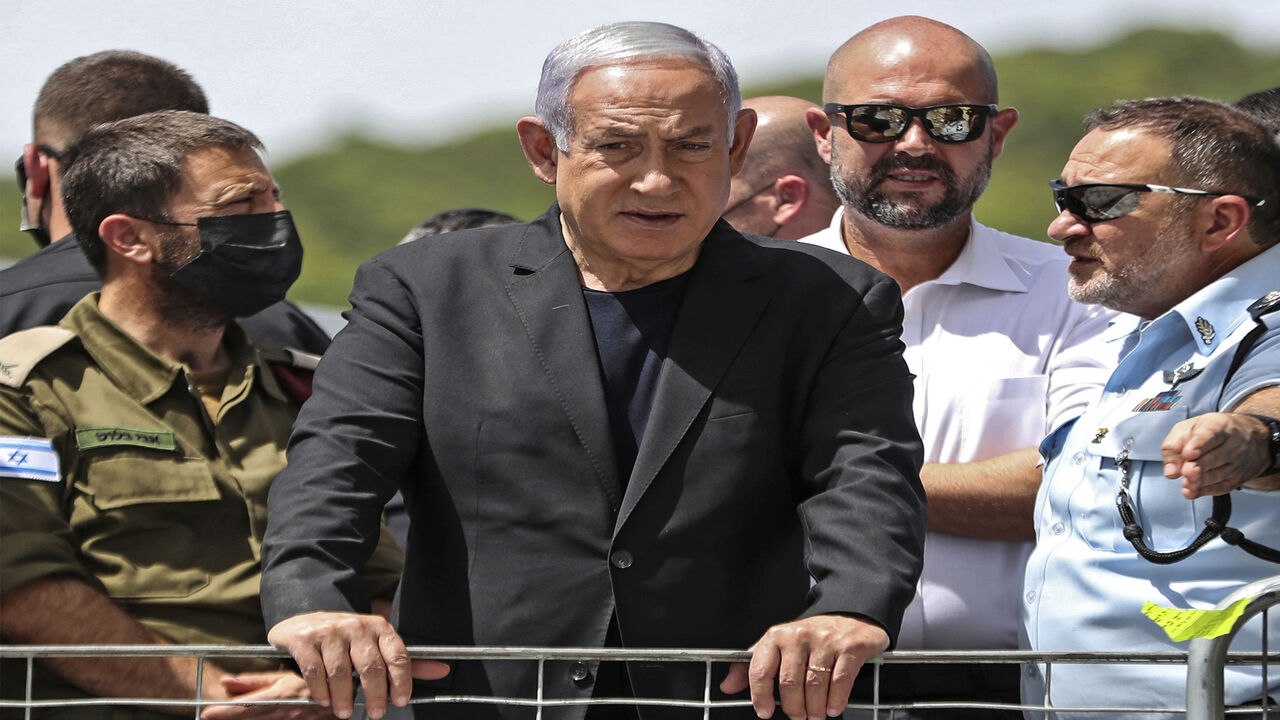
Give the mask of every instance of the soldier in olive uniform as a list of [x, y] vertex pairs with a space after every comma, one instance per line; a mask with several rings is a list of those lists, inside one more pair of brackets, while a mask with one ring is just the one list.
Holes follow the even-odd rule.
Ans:
[[[102, 291], [82, 299], [57, 326], [38, 327], [0, 339], [0, 630], [6, 642], [29, 644], [263, 644], [265, 639], [259, 602], [260, 544], [267, 520], [267, 491], [285, 461], [285, 448], [293, 418], [308, 391], [314, 355], [253, 345], [233, 319], [281, 300], [300, 270], [302, 246], [272, 178], [260, 160], [258, 138], [234, 124], [194, 112], [166, 111], [123, 120], [89, 131], [65, 156], [63, 192], [76, 236], [103, 279]], [[50, 657], [36, 675], [35, 697], [195, 697], [196, 660], [184, 658], [110, 660]], [[213, 700], [306, 697], [306, 683], [275, 660], [219, 661], [205, 664], [203, 695]], [[384, 606], [397, 582], [403, 557], [385, 530], [363, 577], [371, 611]], [[243, 715], [297, 717], [299, 706], [250, 709], [229, 704], [205, 711], [211, 720]], [[102, 706], [63, 711], [75, 717], [136, 717], [154, 713]]]

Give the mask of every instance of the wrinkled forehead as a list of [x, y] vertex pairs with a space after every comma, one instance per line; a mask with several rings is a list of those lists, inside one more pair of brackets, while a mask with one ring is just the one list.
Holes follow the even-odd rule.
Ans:
[[660, 56], [589, 65], [581, 69], [575, 76], [568, 95], [569, 105], [574, 107], [579, 99], [579, 92], [585, 79], [607, 78], [625, 83], [645, 80], [655, 75], [666, 75], [669, 79], [675, 71], [680, 73], [679, 85], [672, 90], [686, 90], [707, 85], [715, 90], [720, 105], [727, 106], [729, 94], [712, 68], [704, 62], [679, 56]]
[[719, 80], [711, 69], [698, 62], [676, 58], [590, 66], [579, 74], [569, 95], [569, 105], [576, 128], [584, 128], [590, 125], [630, 120], [635, 122], [680, 119], [684, 122], [712, 121], [727, 126], [728, 99]]
[[1087, 133], [1075, 146], [1063, 167], [1061, 178], [1067, 184], [1101, 183], [1112, 182], [1166, 184], [1170, 182], [1170, 143], [1160, 136], [1137, 127], [1125, 127], [1112, 129], [1097, 128]]
[[186, 155], [182, 165], [181, 181], [176, 191], [167, 199], [171, 206], [176, 203], [189, 203], [199, 206], [215, 206], [246, 194], [268, 192], [279, 193], [273, 178], [256, 149], [248, 146], [239, 147], [220, 145], [210, 145], [191, 149]]

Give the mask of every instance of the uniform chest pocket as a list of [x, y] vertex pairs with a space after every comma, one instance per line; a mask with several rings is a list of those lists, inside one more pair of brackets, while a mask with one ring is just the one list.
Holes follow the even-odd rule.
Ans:
[[[1127, 450], [1130, 461], [1129, 493], [1136, 520], [1144, 531], [1144, 542], [1154, 550], [1166, 552], [1183, 548], [1201, 532], [1204, 521], [1212, 513], [1212, 501], [1208, 498], [1192, 501], [1181, 496], [1181, 480], [1164, 477], [1160, 445], [1174, 425], [1189, 416], [1186, 407], [1175, 407], [1169, 410], [1138, 412], [1116, 423], [1091, 449], [1104, 457], [1103, 465], [1110, 464], [1122, 451]], [[1124, 539], [1118, 511], [1113, 506], [1111, 510], [1117, 528], [1115, 550], [1132, 551], [1132, 546]]]
[[203, 537], [219, 519], [213, 504], [220, 496], [210, 468], [202, 459], [188, 460], [173, 453], [131, 448], [89, 454], [81, 481], [76, 483], [71, 512], [73, 528], [90, 571], [101, 580], [113, 598], [172, 598], [189, 596], [209, 584], [210, 569]]

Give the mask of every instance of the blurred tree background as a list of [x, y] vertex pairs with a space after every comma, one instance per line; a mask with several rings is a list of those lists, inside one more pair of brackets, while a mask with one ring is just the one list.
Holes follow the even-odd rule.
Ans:
[[[295, 300], [344, 308], [357, 264], [396, 243], [414, 224], [437, 212], [463, 206], [484, 206], [531, 220], [554, 200], [553, 189], [536, 180], [529, 171], [517, 141], [513, 117], [473, 134], [431, 147], [405, 147], [359, 136], [342, 137], [327, 150], [282, 163], [268, 161], [284, 192], [284, 202], [293, 212], [308, 251], [302, 276], [289, 295]], [[1054, 212], [1046, 182], [1058, 172], [1079, 135], [1084, 112], [1118, 99], [1185, 94], [1232, 101], [1249, 92], [1280, 84], [1280, 53], [1247, 49], [1219, 34], [1149, 28], [1100, 47], [1082, 50], [1030, 50], [995, 57], [1002, 105], [1019, 108], [1020, 118], [995, 166], [991, 184], [975, 211], [984, 224], [1040, 240]], [[0, 231], [0, 257], [17, 259], [35, 249], [30, 239], [16, 230], [18, 197], [11, 181], [0, 201], [6, 209]], [[821, 101], [821, 75], [763, 87], [744, 76], [744, 95], [787, 94]]]

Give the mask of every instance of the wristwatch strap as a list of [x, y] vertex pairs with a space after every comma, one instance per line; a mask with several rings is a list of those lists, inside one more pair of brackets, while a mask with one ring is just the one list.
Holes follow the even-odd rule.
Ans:
[[1246, 413], [1267, 425], [1269, 436], [1269, 443], [1268, 450], [1271, 461], [1270, 466], [1261, 472], [1260, 477], [1280, 472], [1280, 420], [1271, 417], [1249, 413]]

